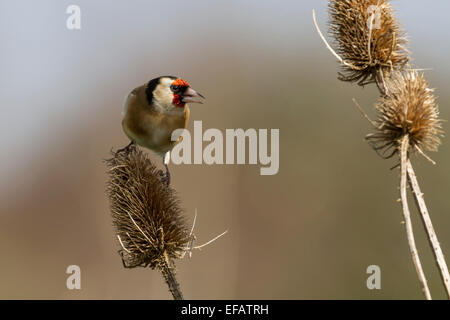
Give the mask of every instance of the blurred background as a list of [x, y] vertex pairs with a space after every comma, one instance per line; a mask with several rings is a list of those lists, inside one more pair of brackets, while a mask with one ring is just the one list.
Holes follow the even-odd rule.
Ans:
[[[170, 74], [182, 77], [207, 97], [207, 104], [191, 106], [190, 130], [194, 120], [203, 120], [203, 128], [280, 128], [280, 170], [276, 176], [261, 176], [256, 165], [171, 165], [173, 187], [177, 190], [190, 222], [198, 209], [196, 234], [200, 244], [228, 229], [228, 234], [204, 249], [177, 263], [179, 280], [187, 299], [423, 299], [409, 252], [398, 197], [398, 170], [390, 170], [396, 159], [381, 160], [363, 139], [372, 130], [351, 102], [353, 97], [374, 117], [372, 106], [378, 96], [374, 86], [363, 88], [337, 81], [338, 63], [320, 40], [313, 26], [311, 12], [315, 8], [323, 32], [327, 30], [327, 0], [287, 1], [262, 0], [258, 1], [158, 1], [140, 0], [113, 2], [104, 0], [50, 1], [1, 0], [0, 5], [0, 105], [2, 124], [0, 128], [0, 299], [171, 299], [161, 275], [149, 269], [124, 269], [117, 251], [119, 247], [111, 223], [109, 204], [104, 192], [106, 179], [104, 160], [112, 148], [123, 147], [128, 142], [120, 126], [123, 100], [130, 90], [156, 76]], [[393, 2], [398, 18], [408, 34], [415, 67], [432, 69], [426, 74], [438, 97], [442, 119], [450, 119], [448, 16], [449, 1], [439, 0], [430, 2], [398, 0]], [[413, 160], [444, 254], [450, 257], [450, 200], [449, 141], [445, 138], [439, 152], [430, 156], [437, 161], [436, 167], [418, 156]], [[445, 297], [437, 270], [415, 207], [411, 201], [417, 242], [434, 299]], [[67, 290], [65, 269], [72, 263], [81, 267], [81, 290]], [[81, 6], [82, 30], [68, 30], [66, 9], [71, 3]], [[367, 290], [368, 265], [380, 265], [382, 290]]]

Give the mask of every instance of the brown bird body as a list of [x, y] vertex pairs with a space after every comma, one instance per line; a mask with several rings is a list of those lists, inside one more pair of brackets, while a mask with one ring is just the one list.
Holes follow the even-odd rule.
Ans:
[[122, 126], [125, 133], [131, 141], [131, 144], [135, 143], [150, 150], [164, 158], [164, 162], [167, 172], [167, 180], [170, 181], [170, 177], [167, 165], [170, 159], [170, 152], [175, 145], [179, 142], [181, 138], [172, 140], [172, 134], [175, 130], [186, 128], [189, 118], [190, 110], [186, 103], [201, 103], [202, 95], [198, 93], [190, 87], [189, 83], [182, 79], [170, 76], [154, 78], [147, 83], [134, 89], [127, 97], [124, 104]]
[[149, 105], [145, 93], [146, 86], [144, 85], [134, 89], [128, 96], [125, 104], [126, 112], [122, 122], [123, 130], [128, 137], [139, 145], [151, 150], [157, 154], [163, 157], [167, 152], [171, 150], [178, 141], [172, 141], [171, 137], [173, 130], [186, 128], [189, 118], [190, 111], [187, 105], [180, 110], [175, 110], [167, 113], [159, 111], [153, 106]]

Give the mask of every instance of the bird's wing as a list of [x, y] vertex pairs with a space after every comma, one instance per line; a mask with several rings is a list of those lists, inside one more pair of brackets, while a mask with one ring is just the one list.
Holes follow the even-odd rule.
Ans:
[[125, 116], [127, 111], [127, 107], [131, 99], [136, 97], [136, 89], [135, 89], [129, 93], [125, 98], [123, 105], [122, 116]]
[[[186, 104], [185, 109], [185, 116], [184, 129], [188, 128], [187, 127], [188, 122], [189, 120], [190, 110], [188, 106]], [[181, 142], [183, 138], [181, 134], [175, 144], [177, 144]]]

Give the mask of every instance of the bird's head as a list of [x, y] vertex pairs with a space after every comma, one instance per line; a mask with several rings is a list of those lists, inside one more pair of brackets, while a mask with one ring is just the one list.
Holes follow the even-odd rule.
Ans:
[[149, 81], [146, 88], [146, 96], [149, 104], [163, 111], [183, 110], [187, 102], [188, 103], [202, 103], [203, 96], [191, 88], [188, 82], [178, 77], [164, 76]]

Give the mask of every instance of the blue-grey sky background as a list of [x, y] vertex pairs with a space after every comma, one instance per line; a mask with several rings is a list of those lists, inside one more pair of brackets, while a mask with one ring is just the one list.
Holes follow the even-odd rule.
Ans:
[[[326, 1], [311, 0], [301, 1], [206, 1], [152, 1], [144, 0], [122, 1], [54, 1], [50, 0], [30, 1], [10, 1], [2, 0], [0, 4], [0, 40], [2, 44], [0, 55], [0, 102], [3, 119], [9, 119], [0, 129], [1, 144], [13, 152], [1, 154], [1, 175], [15, 170], [22, 159], [27, 159], [38, 144], [35, 139], [54, 139], [55, 132], [68, 127], [71, 123], [79, 121], [96, 109], [96, 101], [82, 99], [88, 91], [100, 90], [122, 77], [126, 77], [132, 62], [138, 59], [146, 64], [149, 76], [170, 69], [174, 73], [180, 63], [186, 63], [205, 52], [216, 57], [246, 54], [249, 59], [261, 51], [274, 52], [274, 59], [297, 56], [299, 62], [314, 56], [327, 54], [312, 25], [311, 10], [315, 9], [322, 28], [326, 32]], [[410, 47], [416, 64], [421, 67], [433, 69], [432, 76], [444, 77], [448, 79], [450, 42], [448, 38], [450, 2], [443, 0], [424, 1], [398, 0], [393, 2], [398, 18], [411, 39]], [[65, 10], [70, 3], [80, 5], [82, 12], [82, 31], [68, 31], [65, 26], [67, 16]], [[81, 102], [77, 107], [68, 106], [67, 101], [77, 99]], [[126, 87], [121, 94], [126, 95]], [[108, 94], [102, 90], [99, 94]]]

